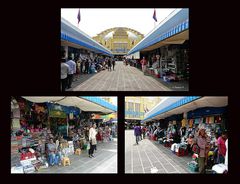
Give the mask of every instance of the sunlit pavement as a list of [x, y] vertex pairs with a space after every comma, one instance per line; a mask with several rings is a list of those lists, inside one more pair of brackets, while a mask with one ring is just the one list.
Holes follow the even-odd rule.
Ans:
[[157, 172], [155, 173], [190, 173], [187, 168], [187, 162], [191, 161], [191, 157], [187, 156], [181, 157], [179, 157], [172, 153], [170, 149], [166, 148], [162, 145], [161, 145], [156, 142], [151, 141], [147, 138], [141, 141], [140, 141], [138, 145], [136, 143], [134, 134], [133, 130], [126, 130], [125, 133], [125, 173], [151, 173], [151, 169], [153, 171], [155, 166], [156, 167], [155, 171]]
[[73, 84], [71, 89], [68, 89], [68, 91], [170, 91], [171, 89], [160, 83], [159, 80], [154, 78], [155, 77], [148, 76], [143, 74], [143, 72], [136, 68], [129, 65], [128, 66], [124, 65], [122, 61], [116, 61], [115, 71], [112, 70], [111, 72], [107, 70], [104, 70], [98, 73], [94, 74], [86, 74], [80, 75], [80, 78], [75, 82]]
[[42, 169], [36, 173], [117, 173], [117, 138], [112, 141], [107, 143], [99, 143], [97, 146], [97, 151], [94, 155], [96, 156], [93, 158], [89, 158], [88, 156], [88, 152], [85, 150], [83, 150], [81, 155], [73, 155], [69, 156], [69, 157], [71, 161], [71, 165], [69, 166], [57, 166], [49, 167], [46, 169]]

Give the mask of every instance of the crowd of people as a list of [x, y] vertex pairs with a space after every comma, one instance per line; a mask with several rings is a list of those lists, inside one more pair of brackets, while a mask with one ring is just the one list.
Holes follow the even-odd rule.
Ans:
[[147, 137], [152, 140], [158, 141], [163, 140], [171, 141], [172, 144], [177, 143], [183, 143], [183, 142], [187, 145], [188, 153], [189, 155], [198, 154], [199, 173], [204, 173], [206, 168], [210, 168], [214, 165], [219, 164], [223, 164], [228, 165], [228, 142], [227, 131], [225, 130], [220, 133], [216, 132], [214, 137], [210, 138], [206, 131], [206, 127], [197, 127], [186, 129], [186, 127], [182, 127], [178, 130], [176, 126], [172, 126], [164, 129], [159, 126], [149, 125], [140, 126], [140, 123], [134, 127], [134, 135], [136, 138], [136, 144], [139, 144], [139, 142]]
[[62, 91], [64, 91], [72, 87], [72, 83], [73, 81], [77, 81], [79, 79], [80, 75], [88, 74], [92, 74], [108, 69], [108, 71], [114, 71], [117, 58], [104, 56], [100, 56], [90, 57], [90, 55], [84, 54], [79, 54], [79, 56], [74, 59], [70, 56], [69, 55], [67, 59], [65, 51], [62, 51], [61, 60], [61, 87]]

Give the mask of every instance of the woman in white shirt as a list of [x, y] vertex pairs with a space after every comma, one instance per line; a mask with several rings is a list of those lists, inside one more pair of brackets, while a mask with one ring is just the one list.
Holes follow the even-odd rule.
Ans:
[[89, 155], [90, 158], [94, 157], [93, 153], [96, 148], [97, 142], [96, 138], [97, 132], [95, 128], [96, 128], [96, 124], [92, 124], [94, 125], [90, 128], [89, 133], [89, 140], [90, 144]]

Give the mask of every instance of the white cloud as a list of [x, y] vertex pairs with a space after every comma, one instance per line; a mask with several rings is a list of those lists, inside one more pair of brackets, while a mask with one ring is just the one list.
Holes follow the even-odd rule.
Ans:
[[[91, 36], [95, 36], [99, 33], [107, 29], [115, 27], [126, 27], [134, 29], [145, 35], [149, 33], [154, 27], [154, 21], [153, 16], [154, 8], [148, 9], [129, 9], [131, 8], [125, 9], [97, 9], [99, 8], [92, 9], [80, 8], [81, 16], [81, 20], [78, 26], [77, 22], [78, 8], [67, 9], [63, 8], [61, 11], [61, 16], [67, 20], [74, 25], [80, 28], [84, 32]], [[160, 23], [164, 19], [175, 9], [160, 9], [156, 8], [156, 12], [158, 23], [157, 21], [156, 25]]]

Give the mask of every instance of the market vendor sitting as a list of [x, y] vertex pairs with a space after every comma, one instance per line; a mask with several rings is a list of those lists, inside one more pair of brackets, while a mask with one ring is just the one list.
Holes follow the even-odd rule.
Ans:
[[154, 135], [159, 139], [159, 138], [163, 138], [164, 136], [163, 128], [162, 130], [159, 125], [158, 128], [154, 131]]
[[52, 138], [50, 138], [50, 144], [49, 142], [47, 146], [48, 150], [48, 157], [49, 163], [51, 166], [56, 165], [60, 165], [61, 162], [60, 161], [61, 156], [56, 147], [56, 144], [54, 143]]

